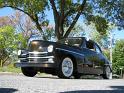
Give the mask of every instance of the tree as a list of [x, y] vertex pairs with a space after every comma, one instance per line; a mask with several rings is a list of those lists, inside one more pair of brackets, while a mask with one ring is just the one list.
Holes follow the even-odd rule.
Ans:
[[69, 37], [81, 37], [85, 36], [86, 33], [84, 29], [84, 23], [83, 25], [77, 24], [76, 24], [72, 30], [69, 35]]
[[109, 46], [109, 38], [107, 34], [102, 35], [96, 31], [92, 31], [90, 34], [90, 38], [95, 41], [103, 48], [107, 49]]
[[[83, 0], [80, 4], [80, 0], [78, 0], [75, 4], [74, 1], [70, 0], [57, 0], [59, 1], [55, 0], [49, 0], [51, 4], [53, 10], [55, 25], [55, 32], [57, 36], [58, 39], [64, 38], [68, 37], [69, 34], [75, 25], [79, 18], [84, 8], [85, 8], [86, 0]], [[68, 27], [68, 28], [65, 32], [64, 30], [64, 26]]]
[[[42, 38], [43, 36], [43, 34], [39, 32], [36, 26], [35, 24], [34, 26], [34, 22], [30, 19], [31, 18], [22, 12], [18, 11], [16, 11], [14, 15], [9, 16], [10, 19], [12, 23], [13, 23], [15, 28], [16, 28], [16, 32], [22, 34], [22, 35], [26, 40], [28, 42], [32, 35], [37, 34], [39, 34]], [[55, 37], [54, 30], [53, 26], [51, 25], [49, 25], [49, 21], [47, 20], [43, 22], [42, 23], [41, 27], [43, 31], [45, 36], [45, 40], [51, 40], [53, 36], [54, 37]]]
[[7, 16], [3, 16], [5, 17], [0, 17], [0, 27], [7, 26], [9, 26], [7, 25], [13, 26], [13, 24], [9, 17]]
[[30, 17], [19, 11], [16, 11], [15, 14], [14, 14], [10, 16], [9, 15], [9, 20], [11, 20], [11, 22], [15, 25], [12, 27], [16, 28], [16, 32], [22, 34], [23, 38], [25, 38], [26, 42], [27, 40], [27, 43], [32, 34], [37, 33], [38, 33], [36, 26], [34, 24], [30, 18]]
[[[97, 5], [95, 6], [100, 8], [99, 9], [95, 11], [102, 15], [104, 15], [105, 19], [106, 18], [108, 22], [110, 22], [114, 24], [120, 28], [124, 28], [124, 10], [123, 12], [124, 8], [123, 5], [124, 7], [124, 0], [92, 0], [95, 2], [93, 4]], [[95, 4], [96, 2], [97, 4], [98, 5]]]
[[101, 34], [98, 32], [96, 27], [94, 23], [91, 23], [90, 25], [90, 29], [92, 29], [92, 31], [90, 31], [89, 35], [90, 39], [91, 39], [98, 43], [102, 48], [107, 49], [109, 44], [109, 40], [107, 39], [109, 39], [108, 34], [108, 30], [106, 30], [106, 33], [102, 34]]
[[14, 14], [10, 16], [6, 16], [0, 17], [0, 27], [10, 26], [16, 29], [15, 30], [14, 32], [16, 33], [17, 36], [18, 34], [17, 38], [19, 36], [20, 41], [22, 41], [23, 42], [25, 47], [27, 46], [25, 46], [28, 41], [28, 40], [30, 37], [32, 33], [35, 33], [32, 31], [37, 30], [35, 26], [34, 25], [34, 24], [29, 17], [25, 15], [25, 14], [18, 11], [16, 11], [15, 14]]
[[50, 41], [55, 40], [55, 31], [54, 33], [55, 30], [53, 26], [51, 25], [47, 25], [43, 27], [44, 33], [46, 37], [47, 38], [45, 39]]
[[[43, 21], [44, 23], [44, 18], [45, 16], [44, 11], [48, 5], [47, 2], [48, 4], [47, 0], [30, 0], [32, 1], [28, 0], [19, 0], [21, 1], [15, 0], [1, 0], [0, 3], [0, 5], [2, 8], [7, 7], [11, 7], [12, 8], [20, 11], [23, 12], [28, 15], [31, 19], [36, 25], [37, 29], [43, 34], [44, 34], [44, 33], [41, 26], [42, 24]], [[43, 38], [45, 39], [45, 35], [43, 35], [44, 37]]]
[[[23, 42], [24, 40], [25, 39], [21, 37], [23, 36], [19, 36], [19, 35], [15, 33], [15, 29], [11, 26], [2, 26], [4, 27], [0, 27], [0, 62], [1, 66], [0, 64], [1, 68], [5, 63], [10, 57], [10, 56], [13, 52], [15, 50], [18, 48], [18, 44], [16, 43], [21, 39]], [[23, 44], [24, 46], [24, 43]]]
[[[123, 17], [124, 11], [123, 13], [124, 7], [123, 8], [124, 3], [123, 0], [30, 0], [19, 0], [21, 1], [15, 0], [1, 0], [0, 2], [0, 6], [3, 7], [10, 7], [21, 11], [28, 15], [35, 23], [39, 31], [43, 34], [45, 40], [45, 36], [44, 31], [43, 31], [41, 26], [43, 21], [44, 21], [46, 14], [45, 16], [45, 11], [46, 9], [50, 9], [52, 8], [54, 16], [55, 26], [55, 34], [57, 37], [59, 39], [68, 37], [68, 36], [73, 29], [78, 20], [81, 15], [83, 15], [83, 19], [82, 22], [86, 21], [87, 20], [89, 24], [91, 21], [94, 22], [98, 32], [100, 32], [100, 34], [105, 34], [108, 27], [108, 22], [111, 22], [117, 25], [118, 26], [123, 28], [124, 26], [123, 24], [124, 20], [123, 21], [124, 15]], [[67, 31], [63, 29], [66, 27], [68, 27]]]
[[115, 47], [113, 51], [113, 69], [115, 73], [119, 73], [121, 67], [122, 68], [124, 69], [124, 40], [123, 39], [121, 40], [116, 41]]

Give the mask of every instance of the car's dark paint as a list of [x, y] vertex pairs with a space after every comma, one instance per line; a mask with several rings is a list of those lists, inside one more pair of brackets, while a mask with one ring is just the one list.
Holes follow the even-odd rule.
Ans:
[[[106, 65], [108, 65], [112, 71], [111, 66], [111, 64], [106, 58], [103, 54], [100, 48], [95, 42], [91, 40], [87, 41], [83, 36], [82, 39], [82, 43], [78, 46], [71, 46], [66, 44], [62, 44], [59, 42], [54, 42], [38, 40], [35, 40], [30, 43], [29, 46], [28, 50], [23, 50], [23, 51], [20, 56], [19, 54], [20, 62], [21, 63], [15, 63], [15, 66], [18, 67], [31, 67], [38, 68], [38, 70], [43, 69], [41, 68], [48, 69], [50, 68], [56, 71], [53, 72], [56, 72], [58, 69], [61, 62], [63, 58], [67, 57], [71, 58], [73, 62], [75, 67], [74, 72], [76, 72], [84, 74], [104, 74], [104, 72], [103, 70]], [[88, 42], [89, 42], [93, 44], [93, 48], [95, 49], [96, 45], [100, 52], [95, 51], [97, 50], [92, 50], [87, 47], [88, 46]], [[49, 52], [48, 53], [47, 48], [49, 45], [53, 45], [53, 52]], [[53, 59], [53, 62], [49, 62], [48, 60], [49, 58]], [[40, 53], [38, 54], [34, 54], [34, 51]], [[51, 74], [55, 74], [56, 73], [51, 73]], [[90, 45], [89, 47], [91, 47]]]

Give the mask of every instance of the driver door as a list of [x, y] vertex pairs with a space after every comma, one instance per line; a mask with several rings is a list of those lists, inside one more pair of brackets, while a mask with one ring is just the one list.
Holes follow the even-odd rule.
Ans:
[[95, 66], [94, 65], [95, 69], [99, 70], [103, 70], [104, 62], [104, 55], [103, 55], [101, 50], [99, 46], [96, 44], [95, 43], [95, 48], [97, 59], [94, 64]]

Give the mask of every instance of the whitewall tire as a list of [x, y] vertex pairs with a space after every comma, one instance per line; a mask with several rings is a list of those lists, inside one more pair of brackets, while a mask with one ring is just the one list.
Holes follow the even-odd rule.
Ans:
[[74, 67], [73, 60], [72, 62], [71, 58], [67, 57], [63, 59], [59, 67], [59, 70], [58, 77], [63, 78], [69, 78], [73, 75]]
[[103, 78], [106, 79], [112, 79], [112, 72], [109, 66], [106, 66], [104, 69], [104, 71]]

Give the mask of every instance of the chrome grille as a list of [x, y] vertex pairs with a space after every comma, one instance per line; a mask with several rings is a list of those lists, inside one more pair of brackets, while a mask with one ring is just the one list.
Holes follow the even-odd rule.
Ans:
[[53, 56], [49, 56], [48, 53], [49, 52], [29, 52], [29, 58], [28, 56], [29, 62], [33, 63], [40, 62], [47, 62], [49, 58], [53, 58]]

